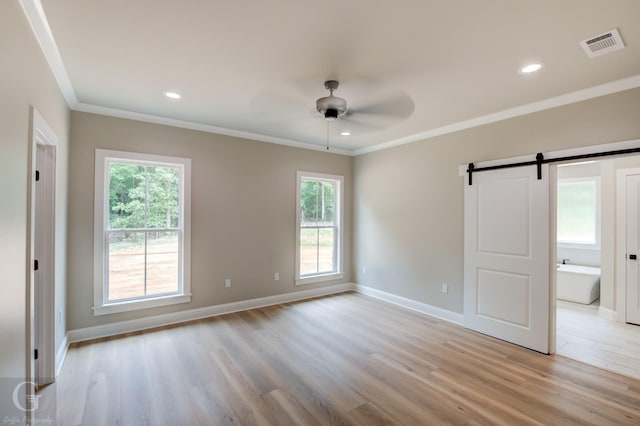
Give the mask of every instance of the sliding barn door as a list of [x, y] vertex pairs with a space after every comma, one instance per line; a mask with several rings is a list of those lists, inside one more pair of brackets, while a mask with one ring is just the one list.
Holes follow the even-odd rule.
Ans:
[[549, 312], [550, 300], [549, 267], [549, 188], [548, 165], [542, 165], [542, 179], [538, 181], [536, 166], [522, 167], [474, 173], [472, 186], [465, 182], [464, 203], [464, 244], [465, 248], [464, 269], [464, 323], [467, 328], [544, 353], [549, 353]]

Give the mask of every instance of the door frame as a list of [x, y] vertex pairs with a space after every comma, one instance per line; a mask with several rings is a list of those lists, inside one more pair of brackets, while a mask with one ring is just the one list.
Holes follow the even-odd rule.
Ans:
[[556, 280], [557, 276], [555, 264], [557, 263], [557, 168], [558, 164], [551, 164], [549, 168], [549, 266], [549, 345], [549, 354], [555, 354], [557, 347], [557, 293]]
[[620, 169], [616, 171], [616, 207], [615, 211], [616, 223], [616, 239], [615, 248], [616, 252], [615, 261], [615, 293], [616, 321], [626, 323], [626, 301], [627, 286], [626, 273], [626, 248], [627, 240], [626, 211], [627, 207], [626, 186], [626, 180], [628, 176], [635, 175], [640, 175], [640, 168], [630, 168]]
[[[55, 216], [55, 189], [57, 136], [37, 110], [31, 105], [30, 112], [29, 165], [27, 192], [28, 211], [27, 260], [27, 349], [26, 353], [27, 361], [26, 381], [28, 386], [32, 387], [52, 382], [55, 377]], [[46, 273], [38, 277], [47, 283], [39, 286], [34, 269], [34, 265], [36, 258]], [[40, 167], [41, 190], [36, 190], [36, 171]], [[34, 352], [38, 348], [37, 368]], [[35, 389], [26, 390], [33, 394]]]

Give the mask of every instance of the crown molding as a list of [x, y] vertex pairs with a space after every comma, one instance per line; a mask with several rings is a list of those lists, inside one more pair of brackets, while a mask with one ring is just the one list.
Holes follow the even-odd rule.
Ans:
[[368, 153], [387, 149], [464, 130], [521, 116], [554, 108], [628, 90], [640, 87], [640, 74], [600, 85], [535, 102], [455, 123], [380, 144], [352, 151], [352, 155], [356, 156]]
[[47, 20], [40, 0], [18, 0], [44, 55], [57, 83], [68, 106], [72, 108], [78, 101], [58, 48], [55, 41]]
[[192, 122], [174, 119], [158, 116], [102, 106], [78, 102], [70, 109], [77, 111], [133, 120], [182, 128], [209, 133], [217, 134], [257, 141], [330, 153], [331, 154], [352, 155], [351, 151], [337, 148], [332, 148], [328, 150], [323, 146], [280, 138], [249, 132]]

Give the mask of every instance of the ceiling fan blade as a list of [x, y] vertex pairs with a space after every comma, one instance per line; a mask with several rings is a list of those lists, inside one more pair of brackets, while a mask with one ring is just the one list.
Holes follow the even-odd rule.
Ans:
[[333, 126], [338, 129], [337, 133], [343, 131], [347, 131], [354, 135], [365, 134], [375, 132], [390, 126], [373, 117], [366, 117], [355, 114], [350, 116], [344, 116], [333, 122]]
[[397, 121], [401, 121], [410, 117], [415, 109], [415, 105], [412, 99], [407, 95], [400, 91], [387, 91], [376, 96], [372, 96], [368, 101], [366, 99], [361, 102], [356, 98], [350, 107], [350, 113], [354, 115], [363, 115], [363, 114], [388, 118]]
[[347, 112], [336, 120], [328, 123], [315, 107], [315, 99], [328, 95], [326, 89], [316, 83], [305, 78], [281, 88], [271, 87], [258, 93], [250, 102], [249, 108], [255, 119], [256, 131], [288, 133], [288, 137], [296, 139], [309, 139], [311, 133], [315, 143], [326, 139], [327, 131], [335, 136], [347, 131], [354, 135], [375, 132], [385, 129], [405, 120], [413, 114], [414, 108], [413, 100], [402, 91], [389, 88], [377, 80], [366, 78], [350, 78], [340, 81], [335, 95], [347, 100]]

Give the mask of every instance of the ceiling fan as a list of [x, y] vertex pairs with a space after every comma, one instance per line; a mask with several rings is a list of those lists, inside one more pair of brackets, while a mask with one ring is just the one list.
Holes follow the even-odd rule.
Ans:
[[333, 95], [339, 86], [339, 81], [335, 80], [328, 80], [324, 82], [324, 87], [330, 92], [329, 96], [322, 97], [316, 100], [316, 111], [322, 115], [327, 122], [327, 151], [329, 148], [329, 123], [339, 119], [347, 121], [351, 125], [355, 125], [361, 128], [377, 129], [387, 127], [391, 125], [395, 122], [404, 120], [412, 114], [414, 107], [412, 100], [403, 93], [386, 93], [384, 99], [377, 99], [354, 109], [347, 109], [347, 101], [343, 98]]
[[347, 112], [347, 103], [345, 99], [336, 96], [332, 93], [339, 87], [339, 82], [335, 80], [329, 80], [324, 83], [324, 88], [330, 91], [330, 95], [317, 99], [316, 104], [316, 110], [321, 114], [322, 114], [327, 121], [334, 121]]
[[[395, 89], [373, 78], [350, 77], [342, 81], [331, 79], [324, 81], [324, 88], [330, 93], [315, 100], [315, 108], [309, 108], [309, 94], [314, 92], [312, 80], [308, 78], [299, 81], [299, 83], [280, 90], [271, 90], [263, 92], [252, 101], [252, 108], [259, 120], [270, 125], [276, 123], [279, 128], [291, 131], [298, 134], [291, 139], [311, 139], [320, 142], [322, 124], [326, 129], [326, 142], [336, 129], [343, 135], [349, 133], [354, 142], [372, 132], [387, 129], [407, 119], [414, 113], [414, 101], [402, 90]], [[341, 144], [349, 145], [346, 139], [341, 139]], [[339, 87], [341, 96], [336, 96]]]

